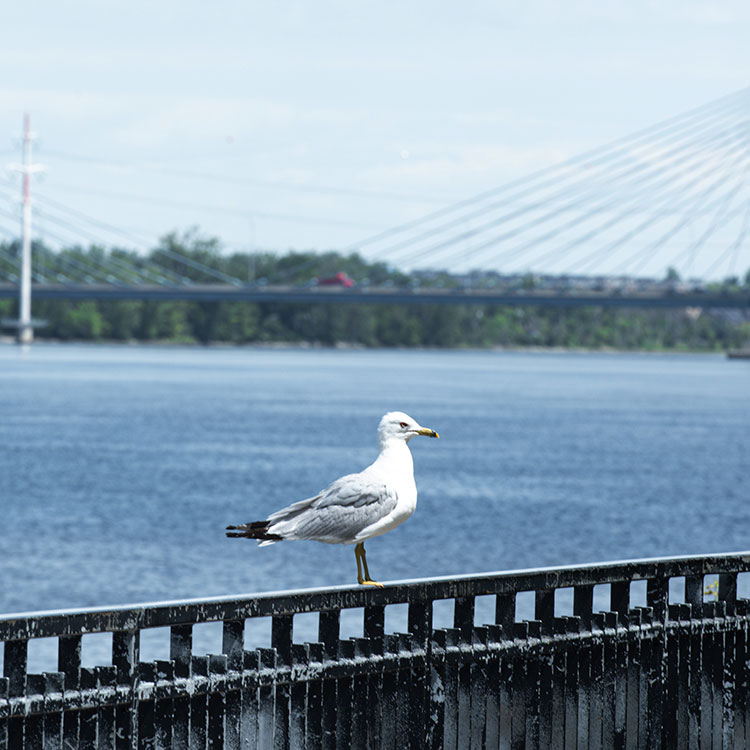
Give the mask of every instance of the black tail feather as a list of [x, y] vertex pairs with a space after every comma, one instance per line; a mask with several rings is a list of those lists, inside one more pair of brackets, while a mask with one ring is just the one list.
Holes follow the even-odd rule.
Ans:
[[269, 533], [268, 529], [271, 524], [267, 521], [258, 521], [245, 524], [227, 526], [226, 536], [232, 538], [242, 538], [255, 539], [261, 541], [280, 541], [284, 538], [277, 534]]

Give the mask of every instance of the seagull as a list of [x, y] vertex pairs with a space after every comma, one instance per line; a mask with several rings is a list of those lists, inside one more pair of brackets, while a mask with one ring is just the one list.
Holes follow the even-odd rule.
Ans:
[[380, 587], [384, 585], [371, 579], [366, 559], [364, 543], [367, 539], [384, 534], [407, 520], [416, 509], [417, 493], [413, 470], [413, 459], [407, 442], [415, 436], [440, 437], [434, 430], [420, 426], [416, 421], [403, 412], [396, 411], [385, 414], [380, 421], [377, 433], [379, 452], [377, 459], [361, 472], [342, 476], [316, 495], [297, 502], [272, 514], [265, 520], [227, 527], [227, 537], [256, 539], [261, 547], [286, 540], [313, 540], [330, 544], [355, 544], [358, 584]]

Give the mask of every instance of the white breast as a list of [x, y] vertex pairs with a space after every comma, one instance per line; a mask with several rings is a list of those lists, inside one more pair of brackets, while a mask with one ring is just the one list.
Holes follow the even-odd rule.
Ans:
[[363, 529], [353, 541], [359, 542], [372, 537], [384, 534], [407, 520], [413, 513], [416, 508], [417, 500], [417, 490], [414, 478], [412, 455], [405, 442], [399, 441], [383, 451], [375, 462], [366, 471], [379, 478], [397, 495], [397, 503], [395, 508], [388, 514]]

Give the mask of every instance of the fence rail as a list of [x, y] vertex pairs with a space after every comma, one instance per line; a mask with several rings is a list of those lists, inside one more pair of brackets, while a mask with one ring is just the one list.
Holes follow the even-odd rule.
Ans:
[[[737, 748], [750, 746], [750, 640], [750, 600], [737, 595], [750, 587], [750, 552], [735, 554], [656, 559], [402, 582], [381, 588], [343, 587], [108, 608], [0, 616], [0, 641], [4, 643], [0, 698], [0, 749], [31, 748], [452, 748]], [[28, 673], [30, 640], [57, 638], [57, 670], [38, 674]], [[111, 663], [82, 667], [82, 639], [93, 633], [112, 633]], [[169, 627], [169, 659], [140, 661], [141, 632]], [[193, 647], [194, 625], [221, 622], [221, 653], [197, 656]], [[246, 621], [271, 617], [271, 647], [250, 648], [246, 641]], [[317, 642], [295, 643], [294, 616], [318, 612]], [[386, 609], [399, 603], [408, 609], [405, 633], [386, 633]], [[362, 608], [361, 638], [342, 638], [342, 611]], [[494, 596], [494, 612], [487, 624], [478, 623], [477, 597]], [[442, 600], [452, 601], [452, 620], [443, 628], [435, 611]], [[524, 612], [524, 603], [533, 597], [532, 611]]]

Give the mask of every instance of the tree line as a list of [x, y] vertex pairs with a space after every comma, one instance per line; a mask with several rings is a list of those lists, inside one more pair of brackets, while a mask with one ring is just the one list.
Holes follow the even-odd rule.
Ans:
[[[257, 344], [270, 343], [404, 347], [556, 347], [712, 351], [746, 346], [750, 340], [750, 319], [736, 311], [702, 312], [673, 309], [565, 308], [462, 305], [390, 305], [164, 301], [93, 301], [35, 300], [33, 317], [47, 320], [47, 326], [36, 331], [37, 338], [63, 340]], [[221, 253], [219, 241], [191, 233], [167, 235], [147, 256], [118, 248], [72, 247], [55, 252], [41, 243], [34, 244], [34, 269], [48, 281], [122, 282], [188, 279], [195, 282], [219, 283], [221, 274], [248, 282], [307, 284], [342, 271], [360, 284], [406, 287], [415, 279], [382, 263], [369, 263], [357, 254], [290, 252], [279, 255], [271, 253]], [[12, 278], [10, 263], [18, 250], [14, 243], [0, 243], [0, 277]], [[461, 280], [445, 271], [420, 279], [420, 286], [459, 286]], [[17, 301], [0, 299], [0, 317], [15, 317]], [[750, 290], [750, 270], [743, 280], [727, 279], [723, 288]]]

